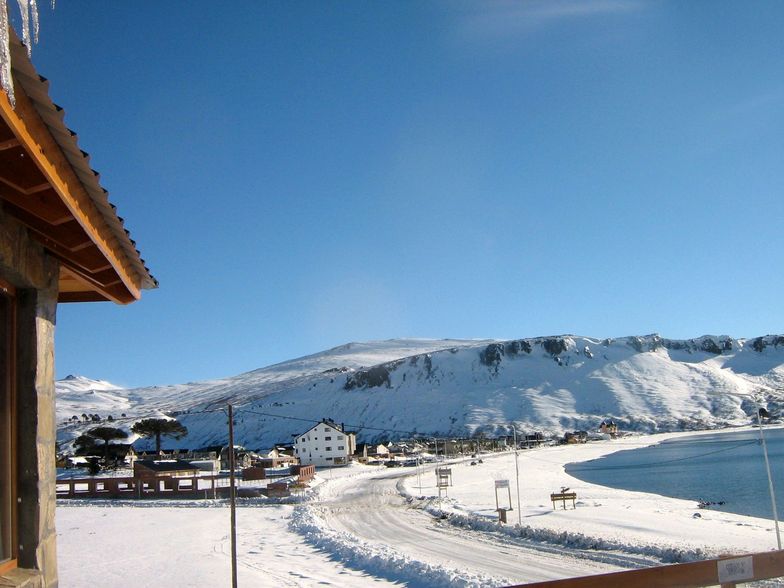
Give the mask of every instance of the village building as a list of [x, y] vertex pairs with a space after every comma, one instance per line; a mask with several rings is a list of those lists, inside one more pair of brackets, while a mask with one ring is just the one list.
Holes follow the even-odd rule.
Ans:
[[564, 436], [564, 441], [568, 444], [586, 443], [588, 440], [588, 435], [587, 431], [575, 431], [573, 432], [566, 432]]
[[[235, 468], [244, 468], [251, 467], [256, 459], [258, 458], [257, 454], [248, 450], [241, 446], [235, 444], [234, 449], [234, 462]], [[222, 470], [228, 470], [230, 466], [230, 450], [229, 446], [224, 446], [220, 454], [220, 465]]]
[[195, 465], [187, 461], [179, 460], [136, 460], [133, 466], [133, 477], [138, 478], [181, 477], [193, 477], [199, 475], [200, 469]]
[[383, 444], [360, 443], [356, 445], [354, 455], [355, 459], [361, 463], [366, 463], [370, 459], [388, 459], [390, 456], [390, 452], [387, 446]]
[[293, 444], [277, 444], [275, 447], [275, 451], [281, 456], [286, 456], [295, 457], [295, 449]]
[[618, 428], [616, 423], [611, 419], [609, 419], [601, 422], [599, 430], [603, 434], [609, 435], [612, 437], [616, 437], [618, 432]]
[[0, 586], [52, 587], [57, 585], [55, 510], [56, 476], [56, 439], [54, 361], [54, 330], [58, 304], [99, 301], [127, 304], [140, 299], [142, 290], [157, 286], [98, 179], [98, 174], [90, 168], [89, 156], [80, 149], [75, 134], [64, 125], [62, 109], [50, 100], [47, 81], [36, 72], [24, 47], [10, 28], [11, 76], [15, 90], [15, 103], [0, 89], [0, 375]]
[[299, 460], [292, 455], [287, 454], [277, 448], [273, 448], [268, 452], [253, 459], [252, 467], [269, 468], [276, 468], [287, 467], [298, 464]]
[[356, 441], [355, 433], [344, 431], [343, 425], [339, 425], [329, 419], [325, 419], [297, 437], [295, 443], [295, 454], [299, 459], [301, 465], [313, 465], [318, 467], [339, 466], [347, 465], [355, 451]]

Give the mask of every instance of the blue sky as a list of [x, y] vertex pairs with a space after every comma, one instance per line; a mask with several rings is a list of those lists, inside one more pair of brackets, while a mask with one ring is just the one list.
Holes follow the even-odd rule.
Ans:
[[161, 287], [127, 308], [108, 304], [61, 305], [57, 314], [57, 377], [75, 373], [128, 385], [176, 383], [232, 375], [351, 341], [397, 337], [509, 338], [565, 333], [602, 337], [657, 332], [676, 339], [715, 333], [743, 337], [784, 331], [781, 309], [784, 187], [784, 4], [780, 2], [683, 2], [620, 0], [485, 2], [113, 2], [80, 0], [41, 6], [40, 39], [32, 58], [96, 168]]

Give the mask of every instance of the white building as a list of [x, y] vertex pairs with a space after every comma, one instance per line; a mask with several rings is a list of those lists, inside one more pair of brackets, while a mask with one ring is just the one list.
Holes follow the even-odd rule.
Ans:
[[302, 465], [314, 465], [318, 467], [342, 465], [347, 465], [355, 450], [356, 444], [356, 433], [344, 432], [343, 427], [329, 420], [325, 419], [304, 433], [297, 436], [295, 443], [295, 454], [299, 459]]

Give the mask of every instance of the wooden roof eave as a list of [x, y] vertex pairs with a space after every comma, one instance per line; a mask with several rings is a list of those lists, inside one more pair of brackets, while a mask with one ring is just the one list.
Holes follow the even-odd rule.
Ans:
[[[26, 152], [32, 159], [86, 235], [96, 246], [116, 273], [124, 288], [120, 291], [102, 292], [108, 299], [125, 305], [141, 298], [141, 281], [122, 254], [122, 249], [95, 204], [90, 197], [63, 153], [22, 88], [17, 86], [15, 90], [16, 106], [12, 106], [8, 97], [4, 92], [0, 92], [0, 116], [23, 145]], [[68, 266], [68, 258], [61, 260]]]
[[79, 147], [76, 134], [64, 124], [64, 110], [53, 103], [49, 95], [49, 82], [38, 74], [13, 28], [9, 27], [12, 72], [17, 100], [16, 106], [11, 108], [5, 93], [0, 90], [0, 207], [31, 230], [30, 234], [61, 262], [59, 301], [112, 300], [119, 303], [127, 303], [139, 299], [141, 290], [157, 288], [159, 283], [151, 274], [104, 188], [99, 184], [99, 174], [90, 167], [90, 156]]

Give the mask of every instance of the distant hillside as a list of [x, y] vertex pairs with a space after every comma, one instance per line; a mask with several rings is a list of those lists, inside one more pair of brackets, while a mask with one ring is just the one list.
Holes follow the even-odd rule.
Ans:
[[410, 432], [439, 436], [509, 433], [514, 422], [519, 430], [555, 433], [578, 429], [595, 430], [602, 419], [613, 417], [622, 429], [648, 432], [726, 427], [748, 424], [756, 409], [750, 395], [757, 393], [770, 413], [777, 416], [784, 404], [784, 336], [771, 335], [747, 340], [710, 336], [675, 341], [655, 335], [614, 339], [597, 339], [567, 335], [505, 341], [427, 340], [409, 339], [347, 344], [333, 349], [221, 380], [126, 390], [101, 381], [71, 376], [57, 383], [59, 439], [66, 443], [94, 423], [74, 422], [84, 414], [113, 415], [114, 425], [129, 428], [135, 419], [153, 415], [174, 414], [191, 431], [188, 437], [166, 446], [197, 447], [226, 442], [226, 416], [218, 410], [231, 401], [237, 411], [235, 433], [238, 442], [253, 449], [284, 442], [310, 426], [306, 421], [281, 418], [317, 419], [329, 417], [358, 432], [359, 441], [410, 436]]

